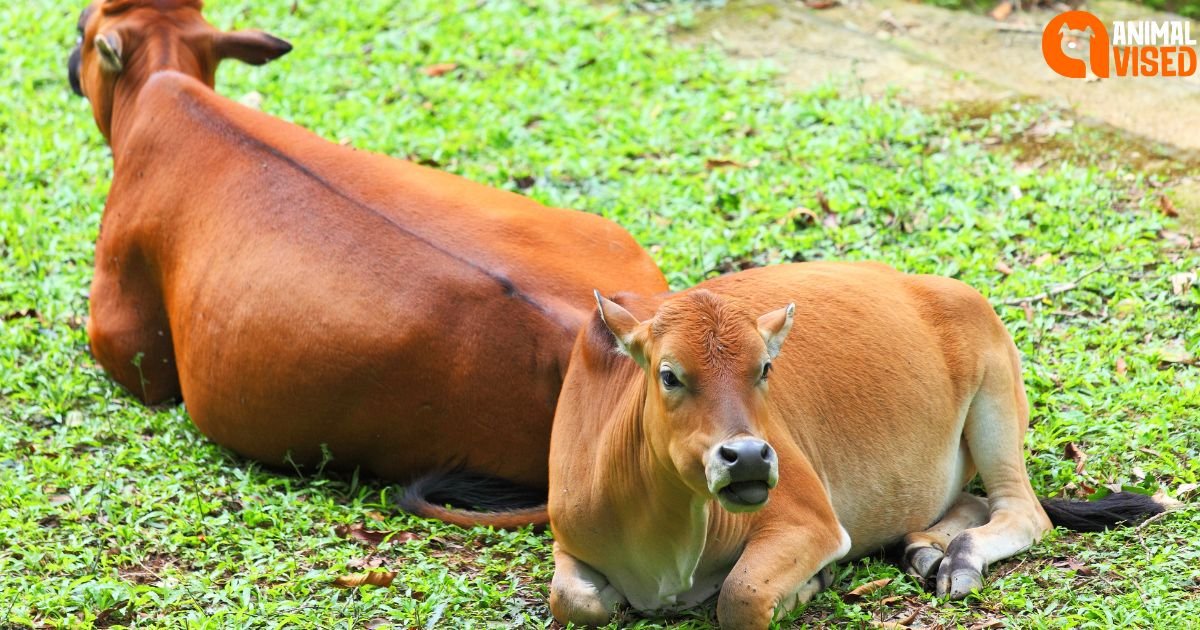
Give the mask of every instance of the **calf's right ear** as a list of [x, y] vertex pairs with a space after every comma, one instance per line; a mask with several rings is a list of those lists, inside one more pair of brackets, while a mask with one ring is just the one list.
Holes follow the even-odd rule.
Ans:
[[261, 31], [253, 30], [222, 32], [216, 35], [213, 44], [213, 49], [218, 59], [234, 58], [252, 65], [262, 65], [283, 55], [292, 50], [292, 45], [286, 41]]
[[621, 352], [632, 358], [640, 365], [645, 366], [644, 346], [645, 328], [639, 320], [620, 305], [602, 296], [599, 291], [595, 289], [594, 294], [598, 305], [598, 309], [601, 319], [614, 337]]

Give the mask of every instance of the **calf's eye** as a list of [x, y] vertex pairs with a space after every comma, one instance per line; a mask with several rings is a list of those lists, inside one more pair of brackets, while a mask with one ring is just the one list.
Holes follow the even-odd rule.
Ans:
[[766, 362], [763, 366], [760, 380], [765, 381], [768, 379], [772, 366], [771, 362]]
[[681, 383], [674, 372], [672, 370], [664, 368], [660, 372], [660, 379], [664, 387], [669, 390], [677, 388], [681, 386]]

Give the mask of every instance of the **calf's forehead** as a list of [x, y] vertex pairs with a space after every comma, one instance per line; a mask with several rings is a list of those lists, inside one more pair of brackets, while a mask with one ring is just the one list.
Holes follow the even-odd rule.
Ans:
[[706, 292], [699, 292], [695, 295], [686, 295], [664, 304], [655, 318], [652, 327], [656, 347], [660, 356], [672, 358], [687, 370], [697, 372], [699, 376], [714, 378], [741, 371], [760, 362], [765, 352], [765, 345], [757, 331], [756, 320], [737, 304]]

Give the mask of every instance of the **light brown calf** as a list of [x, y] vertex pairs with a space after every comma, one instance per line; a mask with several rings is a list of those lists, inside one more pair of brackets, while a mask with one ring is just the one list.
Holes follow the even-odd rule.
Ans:
[[[79, 45], [69, 60], [71, 85], [90, 100], [98, 126], [112, 147], [115, 173], [97, 242], [88, 331], [94, 356], [115, 379], [148, 404], [183, 398], [196, 425], [218, 443], [269, 464], [316, 464], [326, 446], [336, 467], [357, 466], [392, 480], [453, 468], [469, 483], [492, 476], [545, 492], [551, 419], [576, 332], [593, 310], [592, 287], [659, 292], [667, 287], [654, 262], [620, 226], [595, 215], [553, 208], [436, 170], [330, 143], [296, 126], [216, 95], [212, 89], [216, 66], [225, 57], [262, 64], [291, 50], [284, 41], [256, 31], [220, 32], [203, 19], [198, 0], [97, 0], [82, 13]], [[511, 525], [531, 518], [515, 513]]]
[[[1017, 350], [987, 301], [965, 284], [941, 277], [904, 275], [878, 264], [807, 263], [758, 269], [720, 277], [668, 298], [618, 297], [618, 303], [599, 297], [600, 311], [580, 334], [559, 402], [551, 446], [549, 514], [555, 539], [555, 572], [551, 595], [552, 613], [562, 622], [603, 625], [622, 603], [647, 612], [693, 606], [720, 592], [717, 613], [723, 627], [761, 629], [829, 584], [827, 565], [905, 540], [906, 563], [913, 574], [935, 578], [937, 593], [958, 598], [981, 586], [986, 566], [1033, 545], [1055, 522], [1093, 529], [1161, 510], [1148, 496], [1117, 494], [1099, 503], [1045, 502], [1048, 519], [1027, 478], [1021, 445], [1029, 420]], [[978, 471], [988, 491], [986, 500], [962, 492]]]

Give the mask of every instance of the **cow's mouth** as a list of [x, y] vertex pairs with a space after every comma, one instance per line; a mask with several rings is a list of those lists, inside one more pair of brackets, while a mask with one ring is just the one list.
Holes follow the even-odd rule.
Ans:
[[756, 508], [765, 504], [768, 498], [770, 487], [766, 481], [743, 481], [731, 483], [718, 491], [718, 496], [727, 507], [748, 508]]

